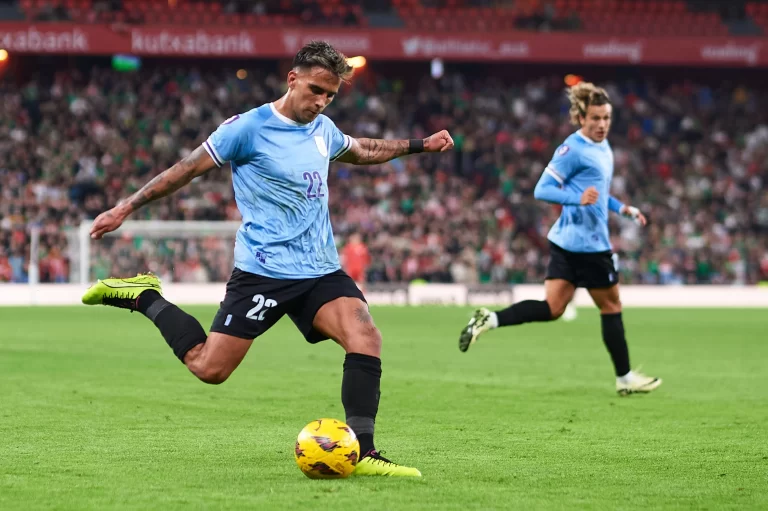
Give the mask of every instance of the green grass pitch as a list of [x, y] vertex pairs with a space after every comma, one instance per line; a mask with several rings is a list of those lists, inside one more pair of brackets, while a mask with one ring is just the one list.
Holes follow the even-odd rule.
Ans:
[[[450, 308], [373, 308], [374, 317], [384, 336], [382, 399], [377, 425], [377, 445], [395, 461], [419, 467], [425, 476], [419, 480], [367, 478], [327, 481], [308, 480], [297, 468], [291, 454], [297, 433], [308, 421], [323, 417], [345, 418], [340, 402], [342, 351], [332, 342], [310, 347], [286, 319], [256, 342], [240, 368], [222, 386], [208, 386], [196, 380], [173, 355], [152, 324], [142, 316], [108, 308], [0, 308], [0, 510], [67, 509], [76, 510], [307, 509], [458, 510], [481, 509], [768, 509], [768, 315], [763, 310], [627, 310], [625, 316], [633, 364], [666, 380], [657, 392], [645, 396], [617, 397], [609, 358], [602, 344], [597, 311], [582, 309], [577, 322], [509, 328], [490, 333], [463, 355], [457, 348], [457, 337], [471, 310]], [[215, 308], [189, 308], [208, 327]]]

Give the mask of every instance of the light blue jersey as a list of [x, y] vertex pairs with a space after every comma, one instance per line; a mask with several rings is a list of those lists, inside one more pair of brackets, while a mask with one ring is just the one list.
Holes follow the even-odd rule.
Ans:
[[[551, 242], [568, 251], [583, 253], [605, 252], [611, 250], [608, 223], [609, 208], [617, 213], [623, 205], [614, 198], [610, 197], [610, 186], [613, 174], [613, 152], [607, 140], [596, 143], [578, 131], [568, 137], [563, 144], [558, 147], [535, 190], [536, 197], [551, 202], [563, 204], [561, 215], [548, 234], [548, 238]], [[596, 204], [585, 206], [580, 205], [581, 195], [588, 187], [595, 187], [600, 194]]]
[[328, 175], [329, 163], [348, 151], [352, 141], [338, 129], [328, 117], [321, 115], [308, 124], [300, 124], [280, 114], [271, 103], [228, 119], [204, 142], [204, 147], [217, 165], [231, 164], [236, 203], [242, 216], [242, 224], [236, 235], [234, 265], [243, 271], [278, 279], [301, 279], [319, 277], [341, 269], [332, 231], [328, 203], [329, 198]]

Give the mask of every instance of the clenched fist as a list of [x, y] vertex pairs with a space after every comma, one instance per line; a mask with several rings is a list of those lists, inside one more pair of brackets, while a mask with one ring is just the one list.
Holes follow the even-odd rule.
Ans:
[[581, 198], [581, 205], [591, 205], [596, 203], [599, 197], [599, 193], [595, 187], [588, 187], [584, 192]]
[[424, 152], [443, 152], [451, 150], [454, 146], [454, 142], [447, 130], [443, 130], [424, 139]]

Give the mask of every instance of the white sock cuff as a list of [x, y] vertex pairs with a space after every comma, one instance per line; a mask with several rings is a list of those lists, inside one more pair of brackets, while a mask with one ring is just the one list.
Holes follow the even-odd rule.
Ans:
[[494, 329], [498, 327], [498, 317], [496, 313], [497, 312], [490, 312], [489, 319], [489, 324], [490, 328]]
[[622, 376], [617, 377], [617, 381], [618, 380], [623, 383], [629, 383], [633, 378], [634, 380], [634, 375], [633, 371], [630, 370], [628, 373]]

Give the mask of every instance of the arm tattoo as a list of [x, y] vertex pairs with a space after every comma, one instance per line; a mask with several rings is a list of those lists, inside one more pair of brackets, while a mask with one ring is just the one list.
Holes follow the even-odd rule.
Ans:
[[198, 147], [186, 157], [154, 178], [126, 200], [133, 212], [150, 202], [169, 195], [189, 183], [191, 180], [209, 170], [213, 167], [213, 162], [205, 163], [211, 158], [202, 147]]
[[367, 324], [372, 324], [373, 320], [370, 314], [366, 308], [361, 306], [355, 310], [355, 316], [360, 323]]
[[354, 141], [349, 151], [340, 157], [338, 161], [361, 165], [384, 163], [401, 156], [409, 154], [409, 140], [389, 140], [379, 139], [359, 138]]

